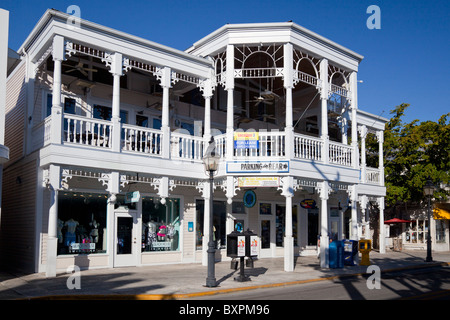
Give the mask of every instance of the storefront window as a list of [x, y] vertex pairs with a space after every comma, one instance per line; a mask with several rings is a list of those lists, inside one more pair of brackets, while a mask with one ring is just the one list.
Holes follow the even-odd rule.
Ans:
[[418, 220], [414, 220], [406, 226], [405, 235], [405, 243], [419, 243], [421, 244], [426, 243], [426, 239], [428, 230], [428, 221], [424, 220], [422, 220], [416, 219]]
[[[226, 247], [226, 201], [214, 201], [213, 208], [214, 215], [213, 216], [213, 239], [216, 245], [216, 249], [221, 249]], [[202, 247], [202, 241], [204, 226], [204, 200], [196, 200], [196, 249], [201, 251]]]
[[180, 247], [180, 200], [176, 198], [167, 198], [164, 205], [160, 203], [159, 197], [143, 197], [142, 202], [142, 252], [167, 251], [178, 251]]
[[106, 225], [106, 206], [107, 194], [71, 192], [60, 192], [58, 195], [58, 226], [57, 230], [58, 242], [58, 255], [71, 254], [82, 254], [105, 253], [107, 244], [106, 238], [107, 234]]
[[435, 220], [436, 228], [436, 243], [444, 243], [446, 242], [445, 235], [445, 220]]

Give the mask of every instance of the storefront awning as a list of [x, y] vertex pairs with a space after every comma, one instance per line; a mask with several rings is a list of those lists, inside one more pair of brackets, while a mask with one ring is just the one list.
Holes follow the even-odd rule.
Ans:
[[438, 203], [434, 205], [433, 214], [433, 218], [436, 219], [450, 219], [450, 203]]

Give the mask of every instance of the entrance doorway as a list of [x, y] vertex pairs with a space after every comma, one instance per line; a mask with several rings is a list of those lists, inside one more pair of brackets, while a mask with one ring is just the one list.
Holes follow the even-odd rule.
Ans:
[[139, 253], [137, 227], [137, 211], [121, 207], [114, 211], [115, 217], [114, 240], [115, 238], [114, 257], [114, 267], [136, 266], [138, 254]]
[[318, 237], [319, 223], [319, 209], [315, 208], [316, 209], [308, 209], [308, 246], [316, 246], [317, 244]]

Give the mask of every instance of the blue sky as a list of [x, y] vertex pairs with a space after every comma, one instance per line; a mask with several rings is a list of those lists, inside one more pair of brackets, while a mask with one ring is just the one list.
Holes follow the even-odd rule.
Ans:
[[[437, 121], [441, 115], [450, 111], [450, 18], [450, 0], [420, 1], [416, 0], [386, 1], [366, 0], [340, 1], [268, 0], [234, 1], [199, 0], [85, 1], [50, 1], [1, 0], [0, 7], [10, 11], [9, 45], [14, 51], [18, 49], [47, 8], [54, 8], [65, 12], [68, 6], [77, 5], [81, 8], [81, 18], [182, 50], [186, 49], [198, 40], [227, 23], [280, 22], [291, 20], [364, 56], [357, 78], [363, 80], [358, 89], [360, 109], [390, 118], [390, 110], [402, 103], [412, 104], [406, 112], [405, 123], [416, 119]], [[365, 12], [370, 5], [377, 5], [381, 11], [381, 29], [367, 29], [366, 22], [371, 15]]]

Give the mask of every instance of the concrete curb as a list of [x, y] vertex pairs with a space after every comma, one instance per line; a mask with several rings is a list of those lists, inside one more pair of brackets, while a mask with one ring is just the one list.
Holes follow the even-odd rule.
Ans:
[[[361, 277], [369, 274], [365, 272], [361, 272], [359, 273], [344, 274], [325, 277], [277, 283], [256, 285], [236, 288], [222, 289], [217, 289], [212, 291], [196, 292], [184, 294], [149, 294], [125, 295], [119, 294], [69, 295], [53, 295], [36, 297], [19, 299], [20, 300], [180, 300], [190, 298], [201, 297], [222, 294], [259, 289], [303, 284], [322, 281], [328, 281], [336, 279], [340, 279], [354, 277]], [[431, 263], [416, 265], [381, 270], [381, 273], [397, 272], [404, 270], [422, 269], [436, 267], [443, 267], [450, 266], [450, 262], [438, 262], [434, 263]]]

